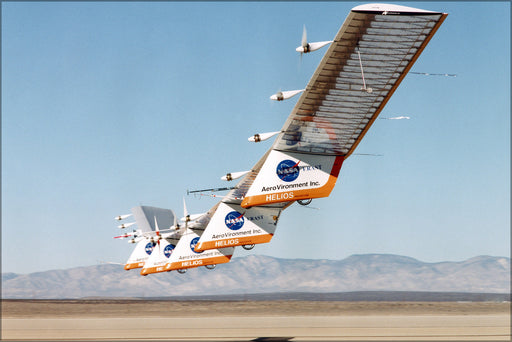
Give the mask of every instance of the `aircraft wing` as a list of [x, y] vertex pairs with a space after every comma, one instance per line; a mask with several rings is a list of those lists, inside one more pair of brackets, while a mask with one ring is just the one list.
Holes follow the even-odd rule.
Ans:
[[394, 5], [368, 4], [353, 8], [328, 49], [301, 96], [290, 114], [273, 146], [274, 150], [347, 157], [351, 155], [357, 146], [444, 20], [447, 14]]
[[[232, 208], [221, 214], [220, 220], [212, 218], [200, 240], [197, 249], [202, 250], [222, 246], [250, 245], [262, 240], [259, 236], [244, 235], [244, 239], [235, 239], [229, 215], [232, 211], [246, 216], [245, 210], [259, 207], [272, 208], [278, 211], [272, 214], [263, 214], [265, 225], [273, 222], [265, 217], [272, 216], [276, 225], [280, 212], [295, 201], [329, 196], [336, 183], [343, 161], [351, 155], [448, 14], [394, 5], [368, 4], [354, 7], [351, 11], [331, 44], [270, 149], [223, 199], [223, 203]], [[273, 235], [275, 227], [263, 233], [269, 238]]]
[[341, 27], [285, 123], [271, 148], [227, 197], [244, 198], [241, 202], [242, 207], [280, 203], [292, 200], [327, 197], [335, 185], [343, 161], [351, 155], [446, 17], [446, 13], [434, 12], [396, 5], [368, 4], [353, 8]]

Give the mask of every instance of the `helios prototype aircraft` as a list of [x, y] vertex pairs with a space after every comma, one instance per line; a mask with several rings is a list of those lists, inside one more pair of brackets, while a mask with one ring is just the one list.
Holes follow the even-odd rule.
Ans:
[[[274, 144], [249, 171], [230, 173], [221, 178], [228, 181], [241, 179], [219, 202], [208, 211], [192, 218], [185, 213], [185, 225], [181, 228], [171, 210], [158, 209], [161, 214], [147, 213], [144, 218], [135, 216], [140, 231], [134, 231], [131, 242], [139, 242], [124, 268], [143, 267], [142, 274], [176, 270], [183, 272], [188, 268], [202, 266], [213, 268], [215, 264], [229, 262], [236, 245], [250, 250], [254, 245], [271, 242], [281, 212], [295, 202], [305, 206], [315, 198], [328, 197], [334, 187], [343, 162], [351, 155], [448, 14], [395, 5], [379, 4], [367, 4], [353, 8], [333, 40], [308, 44], [305, 26], [300, 46], [295, 49], [302, 54], [318, 50], [328, 45], [328, 49], [305, 89], [293, 91], [280, 91], [270, 99], [281, 101], [300, 94], [296, 104], [280, 131], [256, 134], [248, 141], [259, 142], [275, 136]], [[150, 248], [153, 252], [149, 257]]]

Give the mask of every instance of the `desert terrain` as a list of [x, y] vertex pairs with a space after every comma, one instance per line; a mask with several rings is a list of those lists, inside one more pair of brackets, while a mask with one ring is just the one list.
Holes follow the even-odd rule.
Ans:
[[122, 300], [2, 300], [2, 340], [159, 340], [178, 341], [182, 340], [241, 341], [263, 340], [300, 341], [375, 340], [510, 340], [510, 303], [484, 302], [348, 302], [308, 301], [174, 301]]

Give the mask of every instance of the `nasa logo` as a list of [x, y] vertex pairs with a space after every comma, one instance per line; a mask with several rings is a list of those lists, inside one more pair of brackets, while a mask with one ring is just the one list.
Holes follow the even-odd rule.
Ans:
[[240, 213], [236, 211], [231, 211], [233, 212], [228, 213], [225, 218], [225, 223], [227, 227], [231, 230], [239, 230], [244, 224], [244, 214], [240, 214]]
[[296, 162], [295, 162], [291, 160], [282, 160], [278, 165], [276, 169], [276, 173], [278, 177], [282, 180], [286, 182], [291, 182], [295, 180], [296, 180], [299, 175], [299, 169], [298, 165], [300, 161]]
[[154, 245], [153, 243], [149, 242], [145, 247], [145, 252], [149, 255], [151, 255], [152, 251], [153, 251]]
[[203, 253], [201, 252], [196, 252], [195, 249], [194, 249], [197, 244], [199, 240], [199, 237], [195, 237], [195, 238], [191, 240], [190, 245], [191, 250], [195, 253], [198, 254]]
[[171, 255], [175, 247], [174, 245], [171, 244], [167, 245], [164, 249], [164, 253], [165, 257], [169, 258]]

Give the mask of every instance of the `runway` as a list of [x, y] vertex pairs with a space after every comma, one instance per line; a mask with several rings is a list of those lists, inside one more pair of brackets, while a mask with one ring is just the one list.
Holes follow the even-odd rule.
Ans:
[[[139, 303], [139, 313], [130, 308], [125, 316], [119, 313], [126, 306], [120, 306], [107, 313], [94, 310], [95, 306], [82, 305], [84, 310], [81, 314], [70, 307], [63, 306], [61, 311], [47, 308], [47, 313], [40, 311], [22, 315], [13, 311], [2, 319], [2, 340], [93, 340], [97, 341], [108, 340], [136, 341], [140, 340], [193, 341], [322, 341], [363, 340], [420, 340], [424, 341], [443, 340], [494, 340], [510, 341], [510, 304], [497, 304], [493, 307], [460, 305], [443, 303], [403, 304], [402, 310], [393, 309], [393, 303], [379, 303], [376, 307], [369, 303], [359, 303], [360, 310], [334, 312], [332, 303], [316, 303], [309, 306], [298, 302], [289, 303], [296, 312], [283, 308], [288, 303], [281, 303], [282, 312], [254, 310], [260, 304], [246, 303], [247, 314], [244, 314], [244, 303], [209, 303], [207, 312], [198, 313], [204, 303], [169, 303], [167, 312], [150, 310], [151, 303]], [[272, 305], [267, 303], [259, 309], [271, 309]], [[316, 307], [312, 314], [303, 314]], [[303, 313], [298, 311], [299, 307], [304, 307]], [[165, 310], [161, 302], [159, 310]], [[143, 309], [143, 305], [148, 305], [147, 311]], [[354, 307], [353, 303], [339, 304], [348, 305]], [[363, 310], [366, 306], [373, 310]], [[108, 309], [107, 305], [99, 311]], [[322, 312], [322, 305], [327, 309]], [[474, 312], [467, 312], [468, 307]]]
[[234, 341], [249, 341], [271, 337], [280, 337], [284, 340], [299, 341], [369, 340], [510, 340], [510, 320], [506, 315], [458, 316], [366, 316], [352, 317], [348, 316], [288, 317], [226, 317], [176, 318], [102, 318], [6, 319], [2, 321], [2, 339], [43, 340], [189, 340]]

